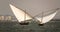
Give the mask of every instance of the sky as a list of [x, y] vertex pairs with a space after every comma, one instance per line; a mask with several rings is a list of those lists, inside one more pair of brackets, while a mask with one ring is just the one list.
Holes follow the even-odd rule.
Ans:
[[[12, 4], [18, 8], [20, 8], [27, 11], [30, 15], [34, 16], [42, 12], [42, 11], [48, 11], [52, 9], [59, 8], [60, 8], [60, 0], [0, 0], [0, 15], [10, 15], [14, 16], [14, 14], [13, 14], [9, 5], [10, 4]], [[58, 12], [54, 18], [55, 19], [60, 19], [59, 15], [60, 17], [60, 10], [58, 10]], [[45, 13], [46, 13], [47, 12], [45, 12]]]

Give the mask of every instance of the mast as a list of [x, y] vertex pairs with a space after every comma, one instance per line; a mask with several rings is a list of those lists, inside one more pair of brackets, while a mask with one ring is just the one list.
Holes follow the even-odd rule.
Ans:
[[26, 16], [26, 11], [25, 9], [24, 17], [24, 21], [23, 21], [19, 24], [24, 25], [28, 25], [29, 23], [28, 21], [27, 23]]
[[44, 12], [42, 11], [41, 23], [42, 25], [43, 17]]
[[25, 9], [24, 20], [25, 22], [26, 19], [26, 11]]
[[41, 20], [39, 25], [41, 26], [45, 25], [41, 22], [43, 22], [44, 11], [42, 11], [42, 13]]

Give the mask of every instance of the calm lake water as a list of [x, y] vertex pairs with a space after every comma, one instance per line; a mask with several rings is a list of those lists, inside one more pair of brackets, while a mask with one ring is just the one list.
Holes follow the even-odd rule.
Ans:
[[60, 21], [51, 21], [45, 24], [43, 25], [45, 26], [39, 26], [38, 23], [37, 23], [33, 21], [30, 23], [28, 24], [30, 25], [20, 25], [19, 22], [15, 21], [16, 22], [8, 21], [0, 21], [0, 32], [60, 32]]

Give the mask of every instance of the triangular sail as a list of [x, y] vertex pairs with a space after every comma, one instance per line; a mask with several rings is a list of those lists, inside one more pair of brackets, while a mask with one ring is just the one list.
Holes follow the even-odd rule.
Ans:
[[[36, 17], [35, 18], [39, 20], [41, 25], [42, 24], [49, 22], [55, 15], [56, 15], [57, 11], [56, 12], [47, 16], [43, 17], [43, 20], [42, 18]], [[42, 19], [42, 21], [40, 20]]]
[[[44, 13], [44, 11], [42, 11], [42, 14], [41, 13], [35, 16], [36, 19], [39, 20], [40, 24], [43, 24], [49, 22], [56, 15], [58, 9], [59, 10], [60, 8], [57, 8], [57, 9], [53, 9], [49, 11], [46, 11], [46, 13]], [[41, 16], [42, 15], [42, 16]]]
[[26, 19], [24, 19], [25, 17], [24, 13], [25, 15], [25, 12], [24, 12], [20, 9], [17, 8], [11, 4], [10, 5], [10, 6], [14, 14], [19, 22], [32, 19], [32, 17], [30, 17], [30, 16], [26, 14]]

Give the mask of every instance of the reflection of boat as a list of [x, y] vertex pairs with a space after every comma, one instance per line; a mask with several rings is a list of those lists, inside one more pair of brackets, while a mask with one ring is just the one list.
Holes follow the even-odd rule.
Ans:
[[20, 9], [17, 8], [11, 4], [10, 5], [10, 6], [13, 12], [17, 19], [20, 23], [21, 25], [25, 25], [26, 24], [27, 26], [28, 22], [29, 21], [25, 21], [28, 20], [33, 19], [31, 17]]
[[[37, 23], [40, 23], [38, 24], [42, 26], [43, 24], [49, 22], [56, 14], [58, 9], [59, 11], [59, 9], [58, 7], [57, 9], [53, 9], [53, 11], [49, 11], [45, 13], [43, 12], [42, 11], [42, 16], [36, 15], [35, 18], [40, 21]], [[49, 12], [49, 13], [48, 14], [48, 12]]]

